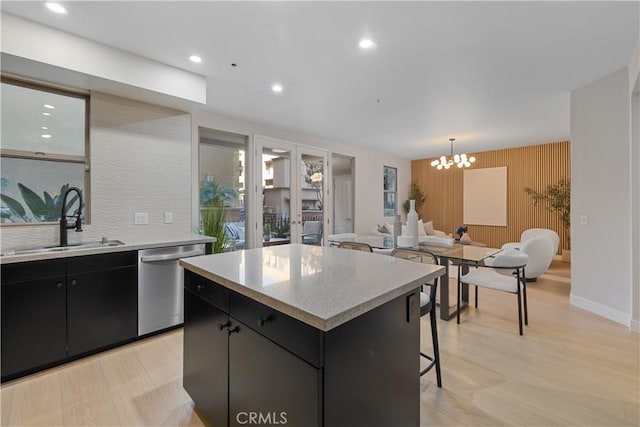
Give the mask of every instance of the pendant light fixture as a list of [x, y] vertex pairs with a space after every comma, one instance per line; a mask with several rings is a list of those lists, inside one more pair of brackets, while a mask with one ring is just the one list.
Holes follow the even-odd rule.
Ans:
[[453, 144], [456, 138], [450, 138], [450, 152], [451, 158], [447, 159], [447, 157], [443, 155], [438, 159], [432, 161], [430, 165], [435, 167], [439, 170], [443, 169], [449, 169], [453, 165], [457, 165], [458, 168], [469, 167], [477, 160], [474, 156], [469, 157], [464, 153], [460, 154], [453, 154]]

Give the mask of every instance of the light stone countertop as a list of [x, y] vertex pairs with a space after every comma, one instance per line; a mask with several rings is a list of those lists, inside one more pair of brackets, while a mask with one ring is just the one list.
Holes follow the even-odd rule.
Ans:
[[413, 262], [385, 255], [345, 249], [293, 244], [201, 256], [180, 260], [180, 265], [184, 268], [323, 331], [328, 331], [396, 298], [443, 274], [444, 267]]
[[78, 248], [70, 246], [68, 250], [61, 251], [28, 253], [11, 255], [8, 254], [0, 256], [0, 264], [4, 264], [71, 257], [89, 255], [156, 248], [196, 244], [203, 244], [215, 242], [215, 238], [201, 235], [194, 234], [180, 237], [169, 237], [165, 238], [157, 237], [151, 237], [147, 240], [127, 241], [127, 238], [117, 239], [123, 241], [124, 245], [114, 246], [100, 246], [85, 248]]

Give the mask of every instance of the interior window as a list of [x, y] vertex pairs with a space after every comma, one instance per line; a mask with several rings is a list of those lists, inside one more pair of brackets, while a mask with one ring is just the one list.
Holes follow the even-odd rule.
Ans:
[[383, 171], [383, 208], [384, 216], [395, 216], [397, 212], [397, 169], [393, 167], [384, 166]]
[[[3, 79], [1, 85], [1, 114], [2, 130], [0, 146], [0, 221], [3, 225], [16, 224], [56, 222], [60, 219], [64, 194], [68, 188], [77, 187], [83, 194], [83, 216], [85, 224], [89, 222], [89, 200], [88, 189], [89, 171], [88, 148], [88, 97], [82, 95], [10, 80]], [[79, 206], [79, 200], [72, 192], [67, 201], [67, 212], [74, 212]]]

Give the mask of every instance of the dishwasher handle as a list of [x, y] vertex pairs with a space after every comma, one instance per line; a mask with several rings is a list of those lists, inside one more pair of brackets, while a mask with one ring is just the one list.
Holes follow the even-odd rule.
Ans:
[[146, 263], [167, 261], [171, 261], [194, 256], [204, 255], [204, 251], [200, 248], [199, 250], [177, 254], [170, 254], [156, 255], [144, 256], [140, 257], [140, 261]]

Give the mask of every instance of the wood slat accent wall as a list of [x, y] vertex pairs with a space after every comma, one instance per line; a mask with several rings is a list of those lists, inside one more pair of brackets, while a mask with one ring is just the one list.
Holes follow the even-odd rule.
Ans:
[[[527, 186], [541, 192], [550, 184], [555, 184], [562, 177], [570, 178], [570, 141], [565, 141], [532, 146], [521, 147], [478, 153], [466, 153], [476, 157], [476, 162], [472, 165], [472, 169], [507, 166], [507, 227], [469, 225], [469, 234], [473, 241], [482, 242], [491, 247], [498, 247], [507, 242], [519, 242], [522, 231], [529, 228], [547, 228], [557, 231], [560, 237], [560, 248], [568, 248], [568, 235], [557, 216], [549, 212], [542, 203], [534, 207], [531, 197], [523, 190]], [[430, 164], [433, 159], [421, 159], [411, 161], [411, 180], [417, 182], [427, 198], [418, 215], [425, 221], [433, 220], [435, 228], [453, 234], [456, 227], [463, 224], [463, 170], [456, 167], [446, 170], [438, 170]]]

